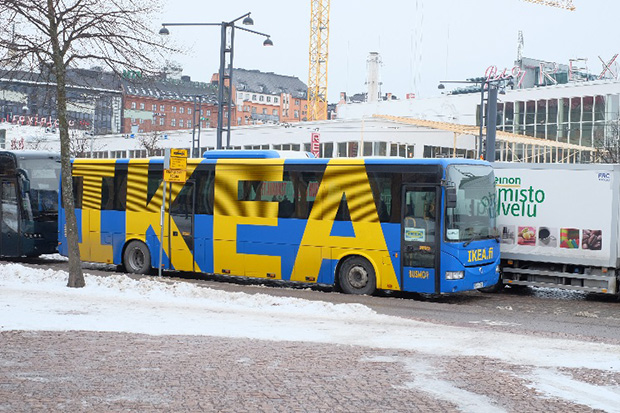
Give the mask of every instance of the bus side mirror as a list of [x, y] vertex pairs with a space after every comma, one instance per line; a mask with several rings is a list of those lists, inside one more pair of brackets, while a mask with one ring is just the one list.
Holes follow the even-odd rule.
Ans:
[[18, 169], [17, 171], [18, 175], [21, 179], [22, 189], [24, 193], [28, 193], [30, 190], [30, 182], [27, 176], [27, 173], [22, 169]]
[[445, 190], [446, 197], [445, 200], [446, 208], [455, 208], [457, 204], [457, 195], [456, 188], [454, 187], [446, 187]]

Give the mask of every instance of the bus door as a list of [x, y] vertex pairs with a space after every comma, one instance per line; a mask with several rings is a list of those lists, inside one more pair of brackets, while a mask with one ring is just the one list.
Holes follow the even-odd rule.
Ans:
[[403, 189], [402, 205], [401, 254], [401, 288], [405, 291], [428, 293], [434, 293], [437, 289], [438, 264], [440, 253], [440, 227], [436, 212], [440, 210], [438, 204], [440, 197], [440, 187], [430, 186], [417, 186], [405, 185]]
[[20, 223], [19, 214], [19, 210], [16, 181], [13, 179], [2, 179], [0, 182], [0, 217], [2, 234], [0, 241], [0, 254], [7, 256], [20, 256], [20, 244], [19, 229]]
[[168, 234], [170, 240], [168, 253], [171, 261], [174, 263], [174, 269], [181, 271], [195, 271], [194, 261], [194, 240], [195, 188], [195, 181], [188, 179], [170, 207]]

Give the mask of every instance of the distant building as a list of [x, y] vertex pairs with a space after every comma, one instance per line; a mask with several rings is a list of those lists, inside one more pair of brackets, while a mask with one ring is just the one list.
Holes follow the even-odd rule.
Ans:
[[[67, 92], [67, 115], [70, 130], [75, 130], [98, 134], [120, 133], [121, 128], [122, 94], [118, 77], [111, 73], [104, 72], [99, 68], [93, 69], [69, 69], [66, 76]], [[52, 73], [45, 69], [38, 71], [20, 71], [0, 72], [0, 122], [33, 126], [54, 129], [58, 126], [55, 79]]]
[[[233, 69], [233, 100], [236, 106], [236, 123], [231, 121], [231, 125], [248, 125], [262, 123], [293, 123], [308, 120], [307, 85], [296, 77], [276, 74], [271, 72], [261, 72], [257, 70], [237, 69]], [[218, 83], [219, 74], [213, 74], [212, 83]]]
[[205, 83], [191, 81], [190, 76], [182, 76], [181, 79], [158, 79], [154, 78], [142, 79], [122, 79], [123, 101], [123, 124], [122, 133], [137, 133], [170, 130], [192, 129], [199, 124], [200, 128], [217, 127], [217, 88], [213, 85]]
[[[511, 86], [502, 91], [497, 104], [497, 130], [523, 137], [523, 142], [496, 142], [496, 159], [504, 161], [541, 162], [590, 162], [594, 160], [591, 156], [593, 149], [613, 138], [614, 131], [609, 125], [616, 124], [620, 118], [620, 80], [613, 78], [596, 78], [579, 68], [577, 62], [564, 65], [524, 58], [511, 70], [505, 70], [507, 75], [514, 73]], [[479, 85], [472, 88], [461, 88], [436, 97], [405, 100], [381, 100], [377, 102], [351, 103], [345, 100], [338, 107], [338, 118], [348, 120], [368, 118], [374, 115], [388, 115], [430, 121], [476, 126], [480, 126], [480, 111], [481, 93]], [[575, 151], [564, 152], [561, 147], [572, 145]], [[539, 140], [527, 140], [528, 136]], [[502, 76], [498, 72], [492, 76]]]

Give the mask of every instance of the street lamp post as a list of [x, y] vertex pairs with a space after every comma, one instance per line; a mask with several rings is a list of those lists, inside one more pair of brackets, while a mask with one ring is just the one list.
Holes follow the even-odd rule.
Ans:
[[[237, 29], [266, 37], [266, 39], [263, 43], [264, 46], [272, 46], [273, 44], [268, 34], [263, 33], [235, 25], [236, 22], [243, 19], [242, 23], [245, 25], [253, 25], [253, 20], [249, 12], [231, 21], [218, 23], [163, 23], [162, 28], [159, 33], [162, 35], [169, 35], [169, 31], [166, 26], [220, 26], [221, 32], [220, 57], [220, 62], [218, 80], [218, 109], [217, 132], [217, 149], [222, 149], [222, 139], [223, 131], [226, 130], [227, 134], [227, 141], [226, 148], [230, 146], [231, 109], [232, 105], [232, 84], [233, 68], [234, 46], [234, 30]], [[228, 89], [226, 103], [224, 100], [224, 90], [226, 86], [226, 80], [228, 80]], [[228, 55], [228, 72], [226, 72], [226, 63]], [[226, 126], [224, 128], [224, 117], [227, 117]], [[224, 115], [224, 108], [226, 108], [226, 115]], [[200, 143], [198, 140], [198, 148], [200, 148]]]
[[[497, 103], [498, 93], [506, 93], [504, 90], [505, 85], [512, 86], [512, 77], [507, 78], [461, 81], [440, 81], [438, 88], [443, 90], [445, 87], [444, 83], [480, 84], [481, 99], [479, 117], [480, 128], [477, 147], [477, 157], [482, 157], [490, 162], [495, 162], [495, 150], [497, 117]], [[483, 154], [483, 134], [485, 114], [485, 91], [487, 91], [487, 101], [486, 110], [487, 128], [485, 150]]]
[[200, 143], [201, 124], [202, 104], [203, 95], [198, 95], [193, 98], [194, 108], [192, 115], [192, 157], [200, 157], [200, 152], [201, 148]]

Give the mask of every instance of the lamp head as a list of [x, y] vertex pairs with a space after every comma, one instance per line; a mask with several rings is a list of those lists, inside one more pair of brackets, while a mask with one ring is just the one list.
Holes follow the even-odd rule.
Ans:
[[273, 46], [273, 43], [269, 37], [267, 37], [267, 39], [263, 42], [263, 46]]
[[441, 90], [445, 89], [445, 85], [442, 83], [441, 82], [438, 86], [438, 89], [442, 89]]
[[170, 33], [168, 29], [164, 26], [160, 29], [159, 34], [162, 35], [169, 35]]
[[253, 25], [254, 23], [252, 18], [249, 15], [241, 22], [245, 25]]

